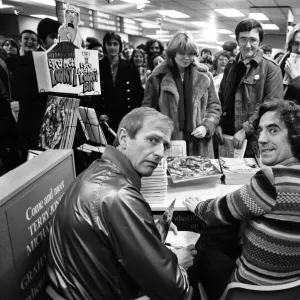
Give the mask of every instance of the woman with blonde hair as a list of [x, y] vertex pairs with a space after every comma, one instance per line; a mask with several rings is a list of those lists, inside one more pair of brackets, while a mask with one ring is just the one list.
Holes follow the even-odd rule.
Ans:
[[187, 143], [187, 151], [188, 155], [200, 155], [214, 158], [212, 140], [211, 138], [219, 121], [221, 110], [221, 105], [214, 86], [212, 75], [199, 65], [195, 60], [198, 50], [197, 44], [191, 36], [185, 32], [180, 31], [175, 34], [170, 41], [166, 53], [166, 60], [154, 69], [147, 81], [144, 95], [143, 106], [153, 107], [171, 118], [174, 122], [174, 130], [172, 136], [172, 140], [185, 140]]

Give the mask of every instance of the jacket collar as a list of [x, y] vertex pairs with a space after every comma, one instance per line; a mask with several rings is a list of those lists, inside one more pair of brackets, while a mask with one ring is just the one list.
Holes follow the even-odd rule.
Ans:
[[105, 150], [102, 156], [102, 159], [107, 160], [116, 165], [125, 176], [129, 178], [129, 179], [135, 187], [139, 190], [141, 189], [141, 180], [139, 176], [132, 166], [129, 160], [117, 149], [109, 145], [106, 145]]
[[[263, 51], [260, 49], [258, 49], [256, 55], [248, 61], [251, 62], [253, 62], [251, 61], [255, 62], [255, 64], [259, 65], [261, 62], [263, 58]], [[242, 58], [241, 59], [241, 54], [240, 52], [236, 58], [236, 63], [238, 63]]]

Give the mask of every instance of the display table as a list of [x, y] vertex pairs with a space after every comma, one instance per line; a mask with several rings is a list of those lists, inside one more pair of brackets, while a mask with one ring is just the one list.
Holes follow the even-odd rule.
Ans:
[[198, 196], [204, 199], [202, 201], [212, 198], [221, 197], [235, 190], [239, 189], [243, 185], [229, 185], [221, 184], [221, 180], [214, 178], [210, 178], [200, 179], [192, 181], [188, 181], [174, 184], [169, 176], [168, 179], [168, 186], [167, 195], [165, 201], [161, 202], [153, 203], [149, 203], [152, 211], [164, 211], [170, 205], [172, 201], [176, 198], [175, 206], [174, 211], [188, 211], [188, 209], [183, 205], [182, 201], [186, 198], [190, 196]]

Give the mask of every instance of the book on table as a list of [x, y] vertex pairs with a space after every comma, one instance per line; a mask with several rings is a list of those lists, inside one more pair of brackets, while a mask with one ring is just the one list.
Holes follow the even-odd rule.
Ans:
[[48, 95], [45, 111], [39, 135], [38, 144], [39, 147], [45, 149], [72, 149], [77, 125], [79, 104], [79, 99], [65, 97], [61, 97], [52, 95]]
[[210, 159], [206, 157], [196, 156], [188, 156], [184, 157], [167, 157], [167, 164], [169, 172], [173, 182], [176, 183], [187, 181], [212, 177], [216, 178], [218, 180], [222, 177], [222, 173], [214, 164]]
[[233, 158], [221, 157], [219, 158], [220, 166], [224, 175], [225, 180], [225, 184], [232, 184], [236, 185], [241, 184], [245, 184], [249, 183], [251, 178], [255, 173], [259, 171], [259, 166], [255, 158]]

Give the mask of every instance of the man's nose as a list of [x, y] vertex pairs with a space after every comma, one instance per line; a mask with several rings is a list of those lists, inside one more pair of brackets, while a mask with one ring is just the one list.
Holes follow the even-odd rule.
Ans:
[[160, 143], [156, 146], [155, 151], [155, 155], [159, 157], [160, 158], [162, 158], [164, 155], [165, 150], [164, 145], [163, 143]]
[[251, 44], [249, 40], [248, 39], [245, 45], [245, 46], [250, 47], [251, 47]]
[[258, 141], [258, 143], [263, 144], [268, 142], [268, 138], [265, 132], [263, 131], [262, 130], [259, 134]]

